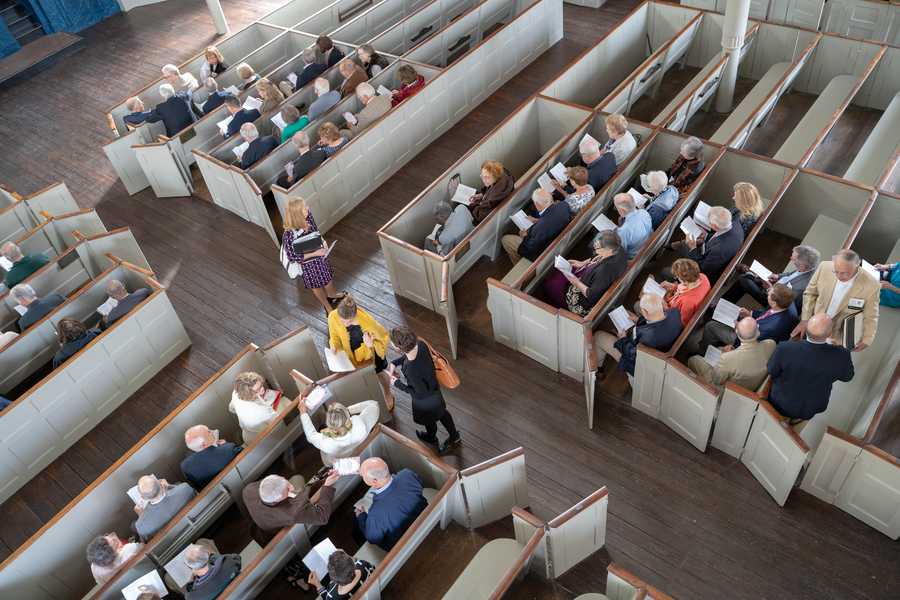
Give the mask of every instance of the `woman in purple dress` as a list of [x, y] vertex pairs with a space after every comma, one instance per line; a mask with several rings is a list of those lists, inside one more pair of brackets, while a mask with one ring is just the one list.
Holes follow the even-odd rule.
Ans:
[[289, 201], [286, 211], [284, 222], [284, 232], [282, 241], [288, 261], [300, 264], [302, 271], [302, 277], [305, 288], [310, 289], [326, 311], [330, 312], [340, 297], [333, 284], [333, 274], [324, 248], [311, 253], [299, 253], [294, 251], [293, 244], [294, 240], [307, 234], [318, 230], [312, 215], [305, 201], [299, 197]]

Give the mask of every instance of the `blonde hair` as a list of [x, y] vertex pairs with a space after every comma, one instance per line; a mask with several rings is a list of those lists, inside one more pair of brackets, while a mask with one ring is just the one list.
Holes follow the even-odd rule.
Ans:
[[224, 57], [219, 49], [214, 45], [207, 47], [204, 52], [204, 58], [208, 58], [210, 55], [214, 55], [217, 59], [219, 64], [224, 64]]
[[755, 185], [747, 182], [739, 182], [734, 185], [734, 197], [735, 205], [742, 217], [748, 217], [759, 218], [764, 209], [761, 197]]
[[481, 167], [482, 171], [487, 171], [489, 175], [493, 178], [496, 183], [502, 175], [504, 171], [504, 165], [498, 161], [492, 160], [488, 160], [483, 163]]
[[318, 132], [319, 138], [329, 143], [329, 144], [341, 138], [341, 136], [337, 126], [330, 122], [326, 122], [321, 125]]
[[626, 118], [622, 114], [616, 113], [606, 118], [606, 125], [620, 135], [626, 133], [628, 124]]
[[233, 389], [238, 398], [245, 401], [254, 401], [257, 397], [254, 389], [258, 383], [262, 383], [265, 387], [265, 379], [257, 373], [253, 372], [242, 372], [235, 377]]
[[239, 77], [245, 80], [251, 78], [255, 73], [254, 69], [248, 64], [245, 62], [240, 64], [236, 67], [236, 71]]
[[285, 98], [282, 92], [267, 78], [262, 78], [258, 80], [256, 87], [258, 91], [265, 96], [265, 101], [281, 103]]
[[325, 421], [326, 427], [320, 432], [324, 435], [334, 438], [341, 437], [349, 433], [352, 428], [352, 424], [351, 415], [348, 409], [341, 403], [336, 402], [327, 406], [326, 410]]
[[309, 209], [307, 204], [303, 198], [298, 197], [290, 199], [285, 211], [284, 224], [284, 229], [297, 230], [307, 230], [307, 218], [309, 213]]

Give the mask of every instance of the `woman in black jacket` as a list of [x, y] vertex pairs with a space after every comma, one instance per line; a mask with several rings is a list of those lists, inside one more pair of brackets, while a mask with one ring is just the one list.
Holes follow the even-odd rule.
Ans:
[[[388, 371], [394, 386], [411, 396], [413, 417], [414, 422], [425, 427], [425, 431], [416, 431], [418, 438], [424, 442], [436, 446], [441, 454], [460, 444], [461, 439], [451, 415], [447, 410], [435, 372], [435, 368], [428, 345], [406, 327], [398, 327], [389, 332], [392, 345], [404, 355], [393, 361]], [[439, 421], [448, 432], [448, 439], [439, 445], [437, 435], [437, 425]], [[407, 382], [402, 382], [395, 370], [398, 366]]]

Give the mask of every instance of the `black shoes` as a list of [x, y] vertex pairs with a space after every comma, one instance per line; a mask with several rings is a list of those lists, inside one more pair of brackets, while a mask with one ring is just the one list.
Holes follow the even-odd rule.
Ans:
[[426, 432], [417, 429], [416, 434], [419, 440], [429, 445], [433, 446], [438, 447], [439, 443], [437, 437], [429, 437]]
[[439, 445], [438, 452], [440, 455], [444, 455], [453, 449], [461, 445], [461, 438], [457, 433], [457, 436], [449, 439]]

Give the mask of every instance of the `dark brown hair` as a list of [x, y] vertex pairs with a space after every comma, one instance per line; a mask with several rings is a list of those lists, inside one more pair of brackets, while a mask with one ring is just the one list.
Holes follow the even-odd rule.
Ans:
[[391, 342], [402, 352], [406, 353], [412, 351], [417, 345], [418, 339], [415, 333], [407, 327], [401, 326], [391, 330], [390, 335]]
[[784, 309], [789, 307], [794, 300], [795, 294], [791, 288], [783, 284], [774, 284], [771, 291], [772, 298], [778, 307]]
[[350, 294], [347, 294], [338, 305], [336, 310], [339, 317], [348, 320], [356, 317], [358, 308], [356, 302]]
[[65, 318], [60, 320], [57, 326], [59, 344], [64, 344], [75, 340], [86, 334], [87, 330], [86, 326], [78, 320], [69, 318]]

